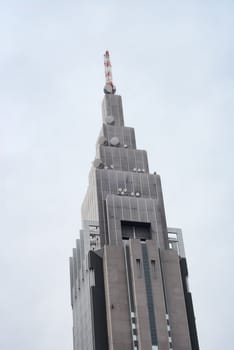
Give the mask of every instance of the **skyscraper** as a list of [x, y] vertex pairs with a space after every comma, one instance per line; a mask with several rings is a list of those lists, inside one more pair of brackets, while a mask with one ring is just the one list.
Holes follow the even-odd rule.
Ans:
[[124, 125], [124, 120], [121, 96], [115, 94], [116, 89], [112, 81], [111, 65], [108, 52], [105, 52], [105, 63], [106, 82], [102, 107], [103, 124], [96, 146], [96, 158], [90, 171], [88, 189], [82, 205], [82, 228], [70, 261], [71, 287], [71, 301], [73, 312], [73, 336], [74, 350], [199, 350], [191, 294], [188, 287], [188, 274], [181, 229], [167, 228], [160, 177], [157, 173], [150, 174], [146, 150], [137, 150], [134, 129]]

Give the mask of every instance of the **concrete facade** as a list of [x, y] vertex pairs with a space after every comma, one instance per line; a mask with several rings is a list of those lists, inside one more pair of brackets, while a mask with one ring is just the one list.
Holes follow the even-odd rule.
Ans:
[[74, 350], [190, 350], [199, 350], [191, 296], [187, 282], [188, 275], [181, 230], [167, 228], [160, 176], [156, 174], [150, 174], [146, 150], [137, 150], [134, 128], [125, 127], [121, 97], [113, 94], [106, 94], [103, 99], [102, 110], [103, 123], [96, 146], [96, 157], [89, 175], [89, 186], [82, 207], [83, 228], [80, 233], [80, 238], [70, 260], [71, 284], [71, 301], [73, 312], [73, 322]]

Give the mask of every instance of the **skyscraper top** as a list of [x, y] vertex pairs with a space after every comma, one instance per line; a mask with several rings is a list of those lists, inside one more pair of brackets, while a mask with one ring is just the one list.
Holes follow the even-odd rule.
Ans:
[[104, 59], [106, 83], [105, 84], [102, 111], [103, 122], [96, 146], [96, 158], [89, 174], [89, 185], [82, 206], [82, 228], [70, 261], [71, 285], [71, 303], [73, 310], [73, 350], [199, 350], [199, 347], [191, 294], [188, 288], [188, 272], [181, 230], [167, 227], [160, 176], [149, 172], [147, 152], [137, 148], [136, 144], [134, 128], [125, 126], [121, 96], [115, 94], [115, 88], [113, 84], [109, 52], [105, 51]]
[[107, 94], [114, 94], [116, 91], [116, 87], [113, 85], [112, 68], [110, 60], [110, 56], [109, 51], [106, 51], [104, 55], [104, 59], [105, 75], [105, 80], [104, 93]]

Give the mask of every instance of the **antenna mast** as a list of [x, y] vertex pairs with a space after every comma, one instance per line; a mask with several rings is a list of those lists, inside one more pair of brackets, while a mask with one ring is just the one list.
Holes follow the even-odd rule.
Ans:
[[113, 94], [116, 92], [116, 88], [113, 84], [112, 77], [112, 68], [110, 60], [110, 56], [109, 51], [106, 51], [104, 55], [104, 59], [105, 75], [105, 81], [104, 93], [107, 94]]

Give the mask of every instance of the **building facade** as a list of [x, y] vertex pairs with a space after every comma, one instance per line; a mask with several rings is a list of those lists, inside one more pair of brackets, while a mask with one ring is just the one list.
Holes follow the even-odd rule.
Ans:
[[134, 128], [124, 126], [124, 120], [121, 96], [115, 94], [115, 90], [109, 72], [111, 67], [106, 52], [106, 83], [102, 107], [103, 124], [96, 146], [96, 158], [90, 171], [88, 189], [82, 205], [82, 220], [83, 226], [70, 259], [71, 291], [71, 301], [73, 313], [73, 350], [198, 350], [199, 348], [191, 295], [188, 286], [188, 274], [181, 230], [167, 227], [160, 176], [149, 172], [148, 160], [146, 151], [137, 149]]

